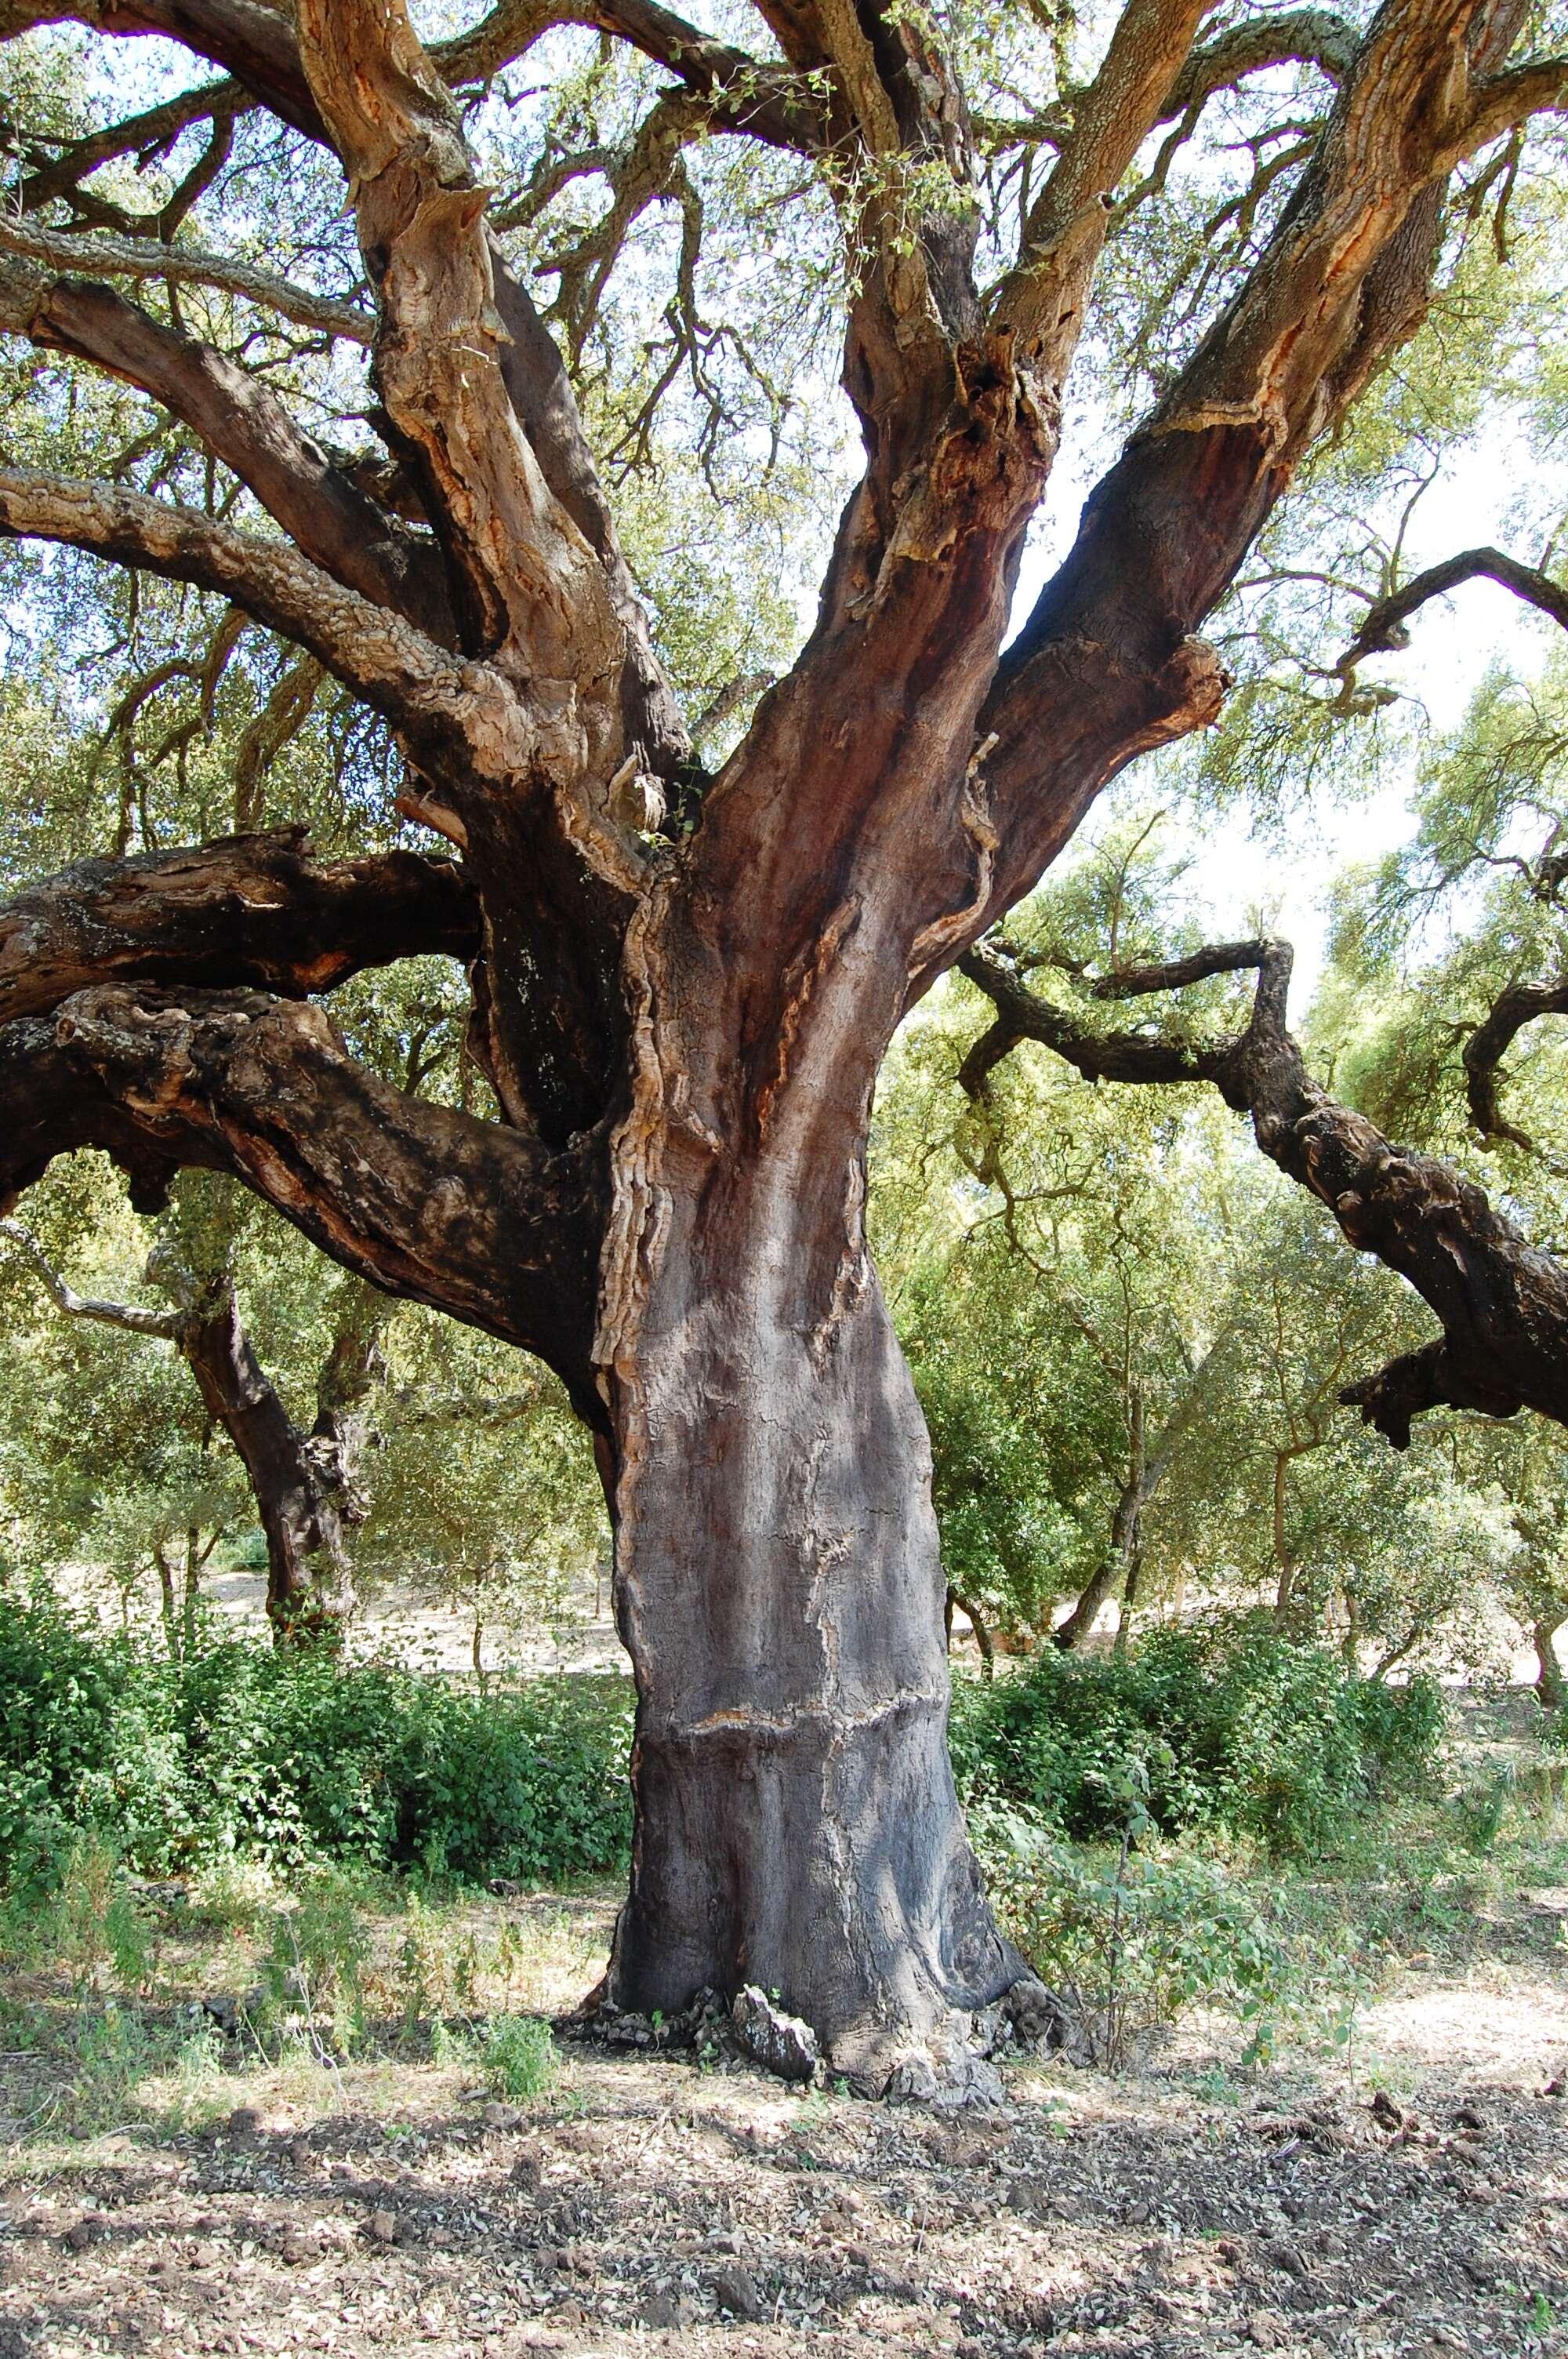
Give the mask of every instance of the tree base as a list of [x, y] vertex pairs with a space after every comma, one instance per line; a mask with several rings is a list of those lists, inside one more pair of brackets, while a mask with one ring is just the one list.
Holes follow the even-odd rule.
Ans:
[[807, 2022], [790, 2015], [756, 1986], [746, 1986], [730, 2004], [711, 1990], [701, 1991], [687, 2008], [672, 2017], [648, 2016], [617, 2007], [602, 1980], [574, 2012], [556, 2021], [559, 2035], [627, 2054], [718, 2057], [753, 2067], [796, 2086], [821, 2086], [841, 2079], [859, 2096], [950, 2109], [999, 2103], [1004, 2093], [996, 2060], [1010, 2055], [1054, 2051], [1067, 2043], [1071, 2020], [1060, 1998], [1027, 1973], [1000, 1998], [982, 2009], [952, 2011], [948, 2020], [922, 2037], [889, 2038], [884, 2053], [870, 2070], [864, 2060], [841, 2071]]

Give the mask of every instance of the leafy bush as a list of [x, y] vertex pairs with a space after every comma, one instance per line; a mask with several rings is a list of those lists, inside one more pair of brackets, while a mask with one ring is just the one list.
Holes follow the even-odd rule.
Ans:
[[248, 1855], [290, 1869], [332, 1861], [483, 1880], [495, 1875], [537, 1883], [623, 1865], [631, 1830], [625, 1768], [632, 1706], [622, 1681], [543, 1679], [520, 1690], [477, 1697], [435, 1679], [381, 1664], [351, 1665], [214, 1636], [177, 1661], [74, 1617], [53, 1603], [0, 1599], [0, 1876], [47, 1890], [59, 1882], [78, 1829], [103, 1828], [128, 1864], [150, 1875]]
[[1211, 1823], [1264, 1841], [1276, 1852], [1320, 1851], [1341, 1838], [1380, 1798], [1418, 1784], [1433, 1765], [1444, 1721], [1440, 1690], [1425, 1679], [1395, 1688], [1353, 1676], [1328, 1649], [1292, 1641], [1251, 1619], [1156, 1633], [1134, 1651], [1089, 1660], [1047, 1648], [1017, 1677], [988, 1685], [960, 1684], [951, 1727], [955, 1770], [967, 1800], [993, 1799], [1023, 1807], [1062, 1834], [1086, 1840], [1119, 1832], [1125, 1814], [1119, 1797], [1130, 1767], [1145, 1781], [1149, 1817], [1162, 1832]]
[[533, 2099], [552, 2082], [559, 2062], [548, 2023], [535, 2017], [508, 2014], [492, 2018], [486, 2035], [482, 2059], [487, 2083], [499, 2093], [519, 2100]]
[[1292, 2004], [1301, 1977], [1291, 1942], [1263, 1897], [1227, 1873], [1222, 1864], [1174, 1848], [1136, 1849], [1126, 1840], [1114, 1849], [1066, 1845], [1018, 1814], [981, 1810], [975, 1817], [991, 1897], [1004, 1928], [1044, 1981], [1065, 2002], [1087, 2060], [1111, 2071], [1124, 2065], [1141, 2036], [1174, 2020], [1187, 2006], [1200, 2002], [1223, 2009], [1249, 2027], [1249, 2058], [1268, 2052], [1276, 2018]]

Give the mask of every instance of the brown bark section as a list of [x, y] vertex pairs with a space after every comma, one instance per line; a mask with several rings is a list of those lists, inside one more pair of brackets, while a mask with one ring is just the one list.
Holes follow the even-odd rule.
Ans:
[[336, 862], [313, 859], [305, 830], [295, 828], [121, 860], [86, 860], [0, 907], [0, 1022], [44, 1013], [78, 990], [112, 980], [152, 984], [248, 985], [300, 997], [330, 988], [362, 969], [430, 952], [470, 960], [480, 948], [480, 921], [470, 890], [456, 865], [401, 851]]
[[1399, 1449], [1408, 1446], [1413, 1417], [1443, 1405], [1506, 1418], [1525, 1406], [1568, 1425], [1568, 1266], [1536, 1246], [1474, 1186], [1441, 1159], [1393, 1146], [1366, 1118], [1335, 1100], [1313, 1080], [1284, 1022], [1292, 952], [1282, 942], [1221, 945], [1195, 959], [1105, 980], [1100, 995], [1126, 995], [1175, 987], [1204, 973], [1256, 968], [1259, 979], [1251, 1020], [1244, 1033], [1218, 1040], [1163, 1040], [1146, 1033], [1098, 1033], [1073, 1014], [1042, 1000], [1000, 955], [983, 950], [967, 954], [961, 968], [998, 1006], [997, 1022], [972, 1052], [966, 1071], [991, 1066], [1022, 1038], [1040, 1039], [1088, 1076], [1140, 1083], [1209, 1082], [1236, 1111], [1249, 1114], [1260, 1148], [1329, 1209], [1348, 1242], [1404, 1277], [1442, 1321], [1443, 1335], [1341, 1393]]
[[1117, 1500], [1108, 1550], [1068, 1614], [1051, 1633], [1054, 1645], [1064, 1652], [1075, 1651], [1089, 1634], [1104, 1603], [1119, 1589], [1124, 1594], [1133, 1582], [1141, 1548], [1142, 1513], [1152, 1487], [1146, 1444], [1144, 1403], [1141, 1389], [1133, 1390], [1130, 1425], [1128, 1473]]

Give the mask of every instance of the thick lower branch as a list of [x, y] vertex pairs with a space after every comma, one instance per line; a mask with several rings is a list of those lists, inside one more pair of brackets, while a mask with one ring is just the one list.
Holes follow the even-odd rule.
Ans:
[[552, 1157], [510, 1130], [402, 1093], [351, 1058], [322, 1009], [243, 992], [170, 994], [111, 985], [76, 993], [47, 1017], [23, 1017], [0, 1027], [0, 1201], [8, 1206], [60, 1154], [88, 1146], [104, 1148], [131, 1174], [135, 1200], [155, 1202], [181, 1164], [228, 1172], [253, 1189], [342, 1265], [390, 1293], [423, 1302], [536, 1353], [561, 1375], [585, 1418], [601, 1416], [589, 1363], [602, 1217], [604, 1140], [590, 1134]]
[[80, 989], [116, 981], [158, 984], [261, 988], [292, 997], [328, 990], [364, 967], [434, 952], [469, 961], [480, 949], [480, 925], [475, 904], [456, 864], [401, 851], [337, 861], [315, 860], [302, 828], [122, 860], [86, 860], [0, 907], [0, 1021], [43, 1013]]

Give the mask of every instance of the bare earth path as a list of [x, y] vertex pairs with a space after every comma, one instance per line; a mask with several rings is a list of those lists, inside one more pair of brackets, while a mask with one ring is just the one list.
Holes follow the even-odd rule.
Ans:
[[1221, 2359], [1221, 2354], [1568, 2354], [1568, 1972], [1550, 1958], [1514, 1967], [1482, 1961], [1465, 1980], [1416, 1975], [1366, 2016], [1349, 2065], [1299, 2059], [1251, 2081], [1224, 2067], [1222, 2032], [1192, 2031], [1141, 2075], [1116, 2082], [1064, 2066], [1014, 2068], [1004, 2108], [955, 2117], [871, 2105], [829, 2093], [801, 2097], [750, 2074], [570, 2049], [549, 2097], [524, 2110], [492, 2103], [455, 2069], [351, 2067], [310, 2085], [256, 2072], [248, 2104], [218, 2128], [172, 2136], [134, 2127], [76, 2147], [13, 2146], [5, 2166], [0, 2354], [315, 2353], [565, 2354], [822, 2354], [1092, 2353], [1130, 2359]]

